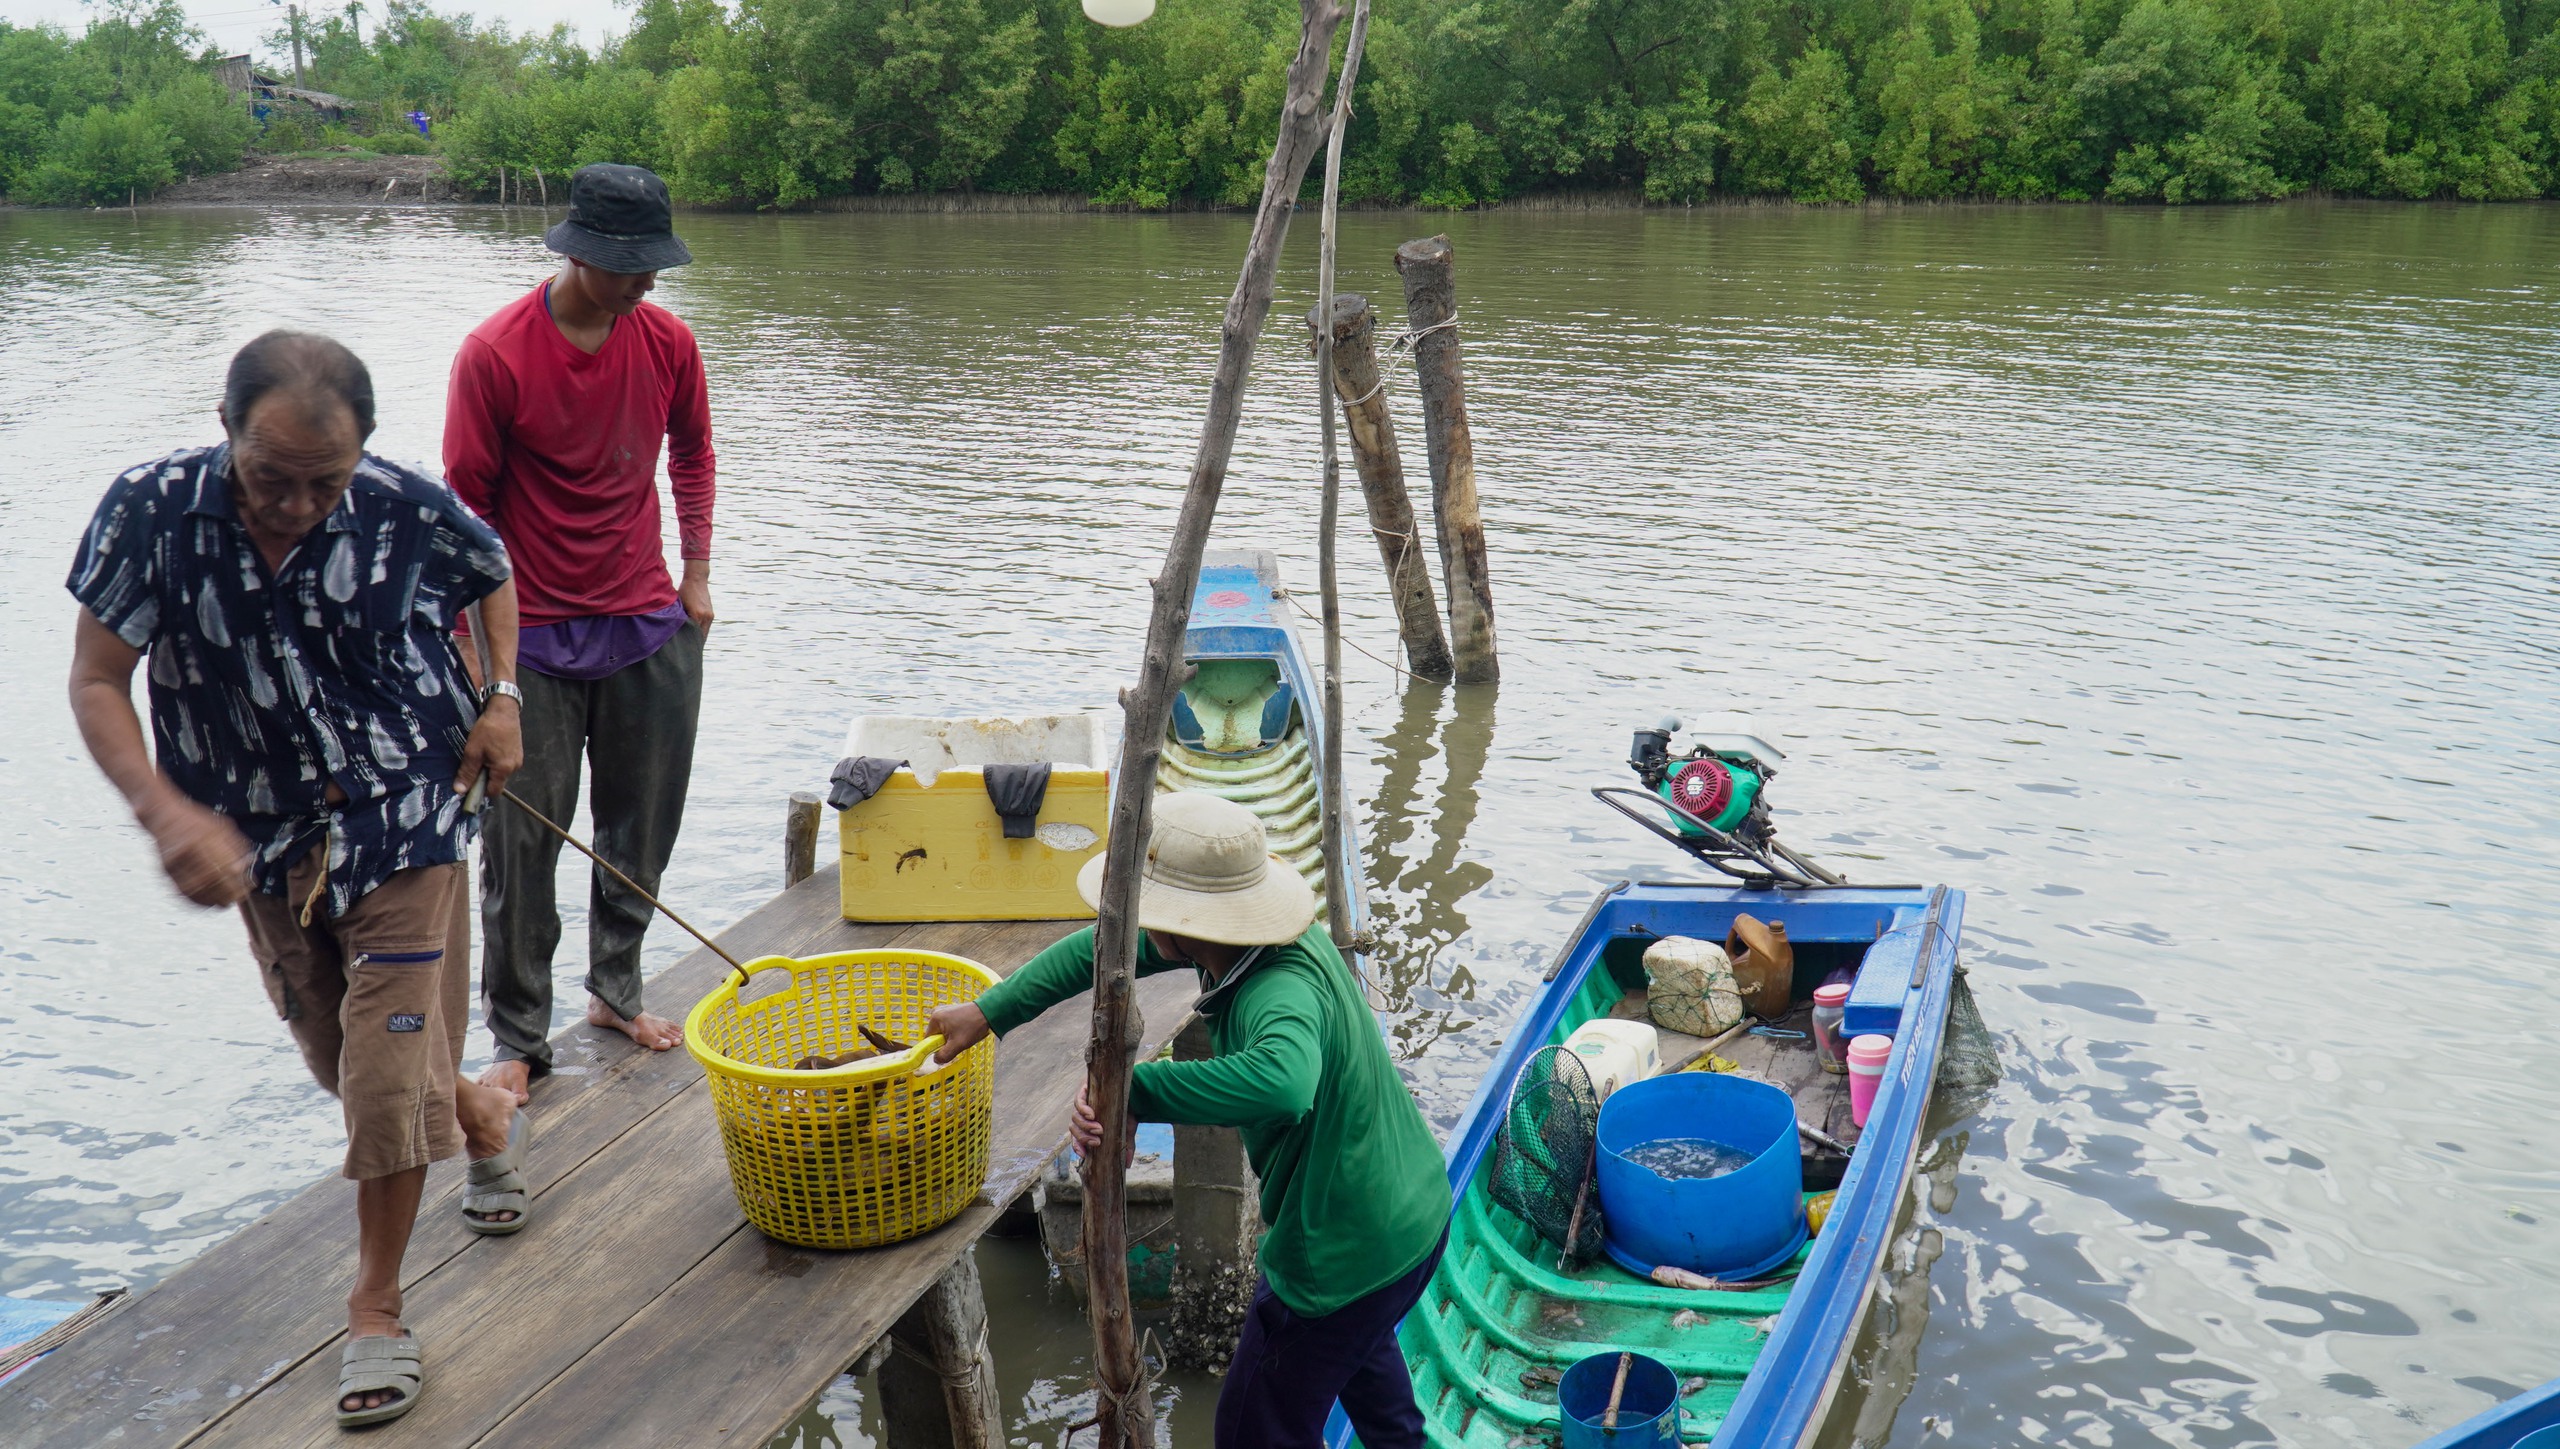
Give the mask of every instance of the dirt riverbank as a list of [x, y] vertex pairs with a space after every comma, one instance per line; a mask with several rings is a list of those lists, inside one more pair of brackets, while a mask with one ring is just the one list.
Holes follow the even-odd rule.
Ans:
[[447, 176], [441, 156], [345, 155], [341, 156], [280, 158], [254, 157], [237, 172], [187, 179], [156, 194], [148, 205], [230, 205], [297, 204], [414, 206], [458, 203], [474, 199]]

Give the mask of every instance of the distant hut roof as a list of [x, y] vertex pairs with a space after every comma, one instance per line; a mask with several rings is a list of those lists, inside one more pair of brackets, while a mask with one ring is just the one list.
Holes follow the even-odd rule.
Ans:
[[343, 109], [353, 107], [356, 103], [350, 99], [330, 93], [294, 87], [278, 83], [267, 87], [278, 98], [302, 101], [320, 108]]

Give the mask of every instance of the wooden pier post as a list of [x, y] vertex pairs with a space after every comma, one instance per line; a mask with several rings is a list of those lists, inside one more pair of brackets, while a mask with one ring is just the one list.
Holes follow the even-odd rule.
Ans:
[[1454, 678], [1454, 668], [1408, 488], [1392, 420], [1385, 397], [1374, 343], [1375, 311], [1365, 297], [1356, 294], [1337, 295], [1332, 316], [1334, 384], [1343, 406], [1354, 459], [1363, 490], [1371, 530], [1385, 567], [1409, 669], [1418, 678], [1445, 683]]
[[1454, 290], [1454, 250], [1447, 236], [1442, 235], [1405, 243], [1396, 251], [1395, 264], [1403, 279], [1413, 355], [1420, 380], [1437, 531], [1449, 601], [1450, 630], [1458, 683], [1494, 683], [1499, 677], [1486, 549], [1465, 402]]
[[784, 834], [784, 886], [786, 890], [815, 873], [817, 847], [823, 821], [823, 802], [815, 793], [795, 791], [789, 798]]
[[988, 1336], [983, 1288], [972, 1250], [939, 1277], [891, 1329], [886, 1341], [891, 1350], [877, 1367], [886, 1449], [999, 1449], [1007, 1442]]
[[[1174, 1235], [1176, 1256], [1165, 1348], [1170, 1363], [1182, 1367], [1220, 1372], [1230, 1362], [1250, 1305], [1255, 1280], [1254, 1245], [1260, 1222], [1240, 1133], [1234, 1128], [1178, 1125], [1174, 1129]], [[1201, 1060], [1213, 1055], [1208, 1024], [1195, 1016], [1174, 1039], [1175, 1060]]]
[[1139, 1355], [1129, 1301], [1125, 1211], [1131, 1069], [1143, 1026], [1135, 1004], [1136, 899], [1173, 694], [1189, 671], [1182, 652], [1192, 598], [1240, 421], [1243, 387], [1272, 303], [1279, 251], [1322, 129], [1321, 103], [1334, 34], [1345, 14], [1332, 0], [1301, 0], [1301, 36], [1288, 70], [1276, 137], [1242, 267], [1221, 322], [1220, 347], [1200, 437], [1163, 566], [1153, 580], [1148, 627], [1136, 684], [1121, 695], [1125, 728], [1096, 924], [1092, 1025], [1087, 1051], [1087, 1101], [1100, 1126], [1099, 1142], [1085, 1160], [1083, 1239], [1095, 1342], [1098, 1449], [1152, 1449], [1155, 1439], [1152, 1385]]

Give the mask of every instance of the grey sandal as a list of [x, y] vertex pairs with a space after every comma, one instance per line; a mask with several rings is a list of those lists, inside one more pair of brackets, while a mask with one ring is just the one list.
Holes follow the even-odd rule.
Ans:
[[[505, 1236], [519, 1231], [529, 1222], [530, 1187], [518, 1169], [531, 1134], [529, 1116], [519, 1107], [512, 1121], [506, 1148], [494, 1156], [469, 1162], [461, 1203], [465, 1224], [472, 1232], [489, 1236]], [[493, 1220], [495, 1213], [514, 1212], [513, 1219]]]
[[[415, 1336], [405, 1331], [397, 1335], [373, 1335], [350, 1339], [342, 1350], [342, 1368], [334, 1407], [339, 1428], [352, 1428], [387, 1421], [402, 1416], [414, 1406], [421, 1392], [423, 1376], [420, 1348]], [[396, 1391], [401, 1397], [373, 1408], [349, 1410], [342, 1406], [349, 1396]]]

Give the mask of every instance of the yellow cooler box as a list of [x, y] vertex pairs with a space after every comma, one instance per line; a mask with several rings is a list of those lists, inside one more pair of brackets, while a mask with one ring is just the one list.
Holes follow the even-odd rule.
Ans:
[[[1093, 714], [1012, 718], [860, 717], [849, 730], [837, 788], [842, 799], [847, 767], [871, 762], [852, 774], [878, 779], [883, 762], [899, 762], [869, 797], [840, 810], [842, 913], [848, 920], [875, 921], [1089, 918], [1094, 914], [1075, 889], [1078, 870], [1105, 845], [1110, 805], [1103, 721]], [[988, 766], [1049, 765], [1047, 786], [1026, 838], [1010, 839], [988, 787]]]

